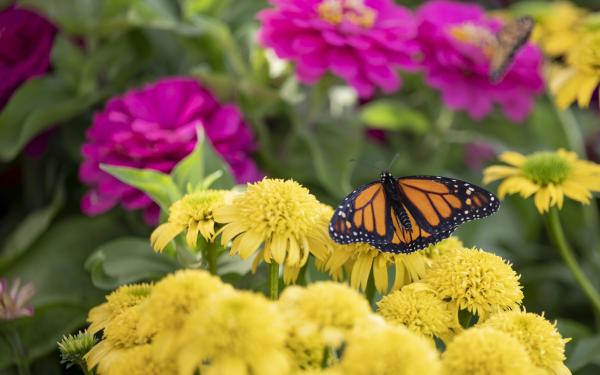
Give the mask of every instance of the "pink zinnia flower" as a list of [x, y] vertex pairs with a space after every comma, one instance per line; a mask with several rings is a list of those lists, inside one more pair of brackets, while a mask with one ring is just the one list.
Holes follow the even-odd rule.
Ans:
[[118, 180], [100, 169], [100, 163], [104, 164], [157, 170], [168, 174], [175, 165], [192, 151], [196, 142], [196, 128], [203, 125], [206, 136], [215, 148], [229, 164], [239, 183], [256, 181], [262, 177], [249, 155], [256, 149], [253, 137], [238, 108], [230, 104], [220, 104], [210, 92], [192, 78], [166, 78], [140, 89], [132, 90], [119, 97], [111, 98], [103, 111], [94, 116], [93, 124], [86, 133], [87, 139], [82, 148], [83, 162], [80, 168], [80, 179], [92, 188], [83, 198], [81, 204], [82, 211], [90, 215], [100, 214], [120, 203], [128, 210], [145, 209], [145, 219], [151, 223], [156, 222], [159, 210], [157, 205], [144, 193]]
[[397, 5], [391, 0], [270, 0], [275, 8], [262, 11], [258, 16], [262, 23], [259, 38], [264, 47], [273, 48], [278, 57], [296, 62], [296, 72], [300, 81], [310, 84], [316, 82], [328, 71], [342, 78], [357, 90], [360, 97], [369, 97], [373, 95], [376, 87], [380, 87], [386, 92], [394, 92], [400, 87], [400, 80], [394, 68], [401, 67], [407, 69], [416, 68], [410, 57], [416, 50], [416, 45], [410, 41], [415, 36], [415, 26], [412, 14], [408, 9]]
[[449, 107], [455, 110], [466, 110], [473, 119], [483, 119], [493, 108], [493, 104], [499, 104], [505, 116], [514, 121], [523, 121], [531, 111], [534, 104], [535, 96], [543, 91], [544, 84], [541, 72], [543, 57], [539, 49], [529, 42], [517, 53], [514, 62], [500, 82], [492, 83], [489, 78], [491, 48], [484, 42], [495, 36], [502, 26], [499, 21], [487, 17], [483, 9], [479, 5], [447, 1], [431, 1], [421, 6], [417, 13], [418, 25], [418, 40], [423, 56], [422, 64], [425, 71], [427, 84], [441, 91], [443, 101]]
[[7, 279], [0, 279], [0, 320], [8, 321], [27, 316], [32, 316], [34, 312], [33, 308], [28, 304], [35, 293], [35, 289], [32, 283], [28, 283], [21, 285], [20, 279], [15, 279], [11, 287], [10, 288]]

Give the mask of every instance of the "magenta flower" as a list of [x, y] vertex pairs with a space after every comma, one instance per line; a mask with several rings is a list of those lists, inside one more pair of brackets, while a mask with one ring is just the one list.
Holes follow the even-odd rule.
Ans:
[[416, 52], [416, 45], [412, 40], [415, 34], [415, 24], [411, 11], [388, 0], [270, 0], [275, 8], [262, 11], [258, 16], [262, 23], [259, 38], [263, 46], [273, 48], [278, 57], [294, 61], [296, 65], [296, 72], [300, 81], [310, 84], [317, 81], [328, 71], [344, 79], [349, 85], [353, 86], [362, 98], [373, 96], [376, 87], [380, 87], [386, 92], [395, 92], [400, 86], [400, 80], [394, 68], [412, 69], [417, 68], [411, 59], [411, 55]]
[[487, 17], [483, 9], [478, 5], [447, 1], [430, 1], [417, 10], [418, 32], [417, 40], [423, 55], [422, 62], [428, 84], [441, 91], [443, 102], [449, 107], [455, 110], [466, 110], [473, 119], [482, 119], [492, 111], [494, 104], [498, 104], [507, 118], [516, 121], [523, 121], [533, 109], [535, 96], [541, 93], [544, 85], [541, 71], [543, 58], [541, 52], [531, 43], [526, 44], [518, 53], [513, 63], [502, 80], [495, 84], [489, 80], [490, 57], [492, 50], [486, 40], [493, 38], [502, 25], [499, 21]]
[[44, 73], [48, 70], [50, 54], [56, 29], [52, 24], [39, 15], [31, 11], [10, 6], [0, 12], [0, 78], [0, 111], [13, 93], [20, 85], [28, 79]]
[[34, 312], [33, 308], [28, 304], [35, 293], [35, 289], [32, 283], [27, 283], [21, 286], [20, 279], [15, 279], [11, 288], [6, 279], [0, 279], [0, 321], [5, 320], [5, 321], [12, 320], [22, 317], [28, 316], [32, 316]]
[[193, 150], [196, 142], [196, 128], [202, 124], [208, 139], [229, 164], [238, 182], [253, 182], [263, 177], [249, 155], [256, 149], [253, 137], [238, 108], [230, 104], [221, 105], [210, 92], [193, 79], [180, 77], [164, 79], [140, 89], [132, 90], [119, 97], [112, 98], [102, 112], [95, 114], [93, 123], [86, 133], [87, 139], [82, 148], [83, 162], [80, 168], [80, 179], [92, 188], [82, 199], [81, 206], [83, 212], [90, 215], [100, 214], [120, 203], [128, 210], [143, 209], [148, 223], [157, 222], [159, 210], [157, 205], [144, 193], [119, 181], [100, 169], [100, 164], [105, 164], [155, 170], [167, 173]]
[[497, 155], [497, 151], [491, 144], [481, 141], [475, 141], [469, 143], [465, 145], [464, 150], [464, 160], [466, 165], [472, 170], [477, 172], [481, 171], [484, 165], [488, 162], [496, 159]]

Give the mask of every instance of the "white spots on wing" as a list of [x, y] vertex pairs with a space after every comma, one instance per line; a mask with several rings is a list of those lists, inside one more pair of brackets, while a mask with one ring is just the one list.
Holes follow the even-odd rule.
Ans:
[[472, 194], [472, 190], [468, 189], [466, 192], [467, 195], [471, 195]]
[[343, 211], [339, 211], [338, 214], [340, 216], [343, 218], [347, 217], [346, 216], [346, 215]]

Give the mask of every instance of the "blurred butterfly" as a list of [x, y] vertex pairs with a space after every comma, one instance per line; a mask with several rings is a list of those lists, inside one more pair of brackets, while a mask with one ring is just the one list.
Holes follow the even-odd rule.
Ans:
[[361, 242], [370, 244], [381, 251], [395, 253], [411, 253], [448, 237], [461, 223], [488, 216], [497, 211], [500, 202], [493, 194], [480, 187], [461, 180], [436, 176], [415, 176], [395, 178], [388, 172], [382, 172], [380, 180], [369, 183], [358, 188], [346, 197], [335, 211], [330, 221], [329, 230], [330, 237], [337, 243], [346, 244]]
[[500, 30], [496, 37], [496, 43], [492, 52], [490, 70], [490, 78], [493, 83], [497, 82], [501, 80], [512, 63], [517, 53], [520, 49], [528, 40], [535, 24], [533, 18], [528, 16], [524, 16], [508, 23]]

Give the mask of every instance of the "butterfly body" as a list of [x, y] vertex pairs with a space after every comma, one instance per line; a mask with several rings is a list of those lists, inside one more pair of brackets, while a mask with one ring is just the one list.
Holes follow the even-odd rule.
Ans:
[[361, 242], [370, 244], [382, 251], [396, 253], [409, 253], [423, 248], [448, 236], [463, 222], [487, 216], [495, 212], [499, 205], [497, 198], [492, 194], [477, 186], [461, 180], [436, 176], [415, 176], [395, 178], [388, 172], [383, 172], [379, 181], [375, 181], [360, 187], [346, 197], [335, 211], [330, 222], [329, 230], [330, 236], [336, 243], [345, 244]]

